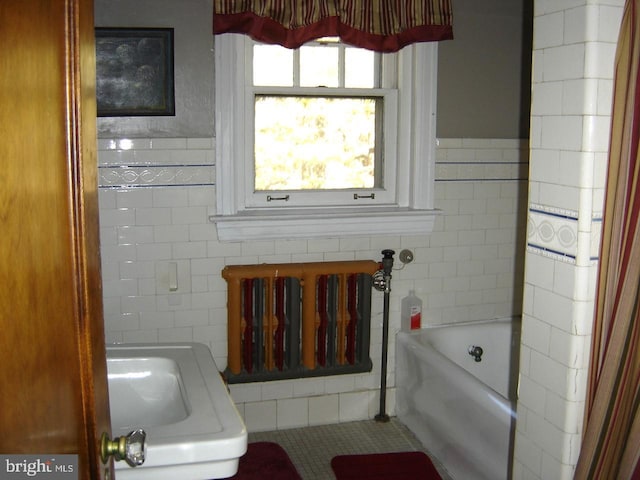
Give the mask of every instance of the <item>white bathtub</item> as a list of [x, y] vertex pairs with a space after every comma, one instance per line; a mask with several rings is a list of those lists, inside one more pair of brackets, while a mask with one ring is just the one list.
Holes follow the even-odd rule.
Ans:
[[[415, 333], [398, 333], [396, 343], [396, 409], [398, 417], [445, 466], [456, 480], [501, 480], [511, 478], [511, 462], [514, 434], [520, 324], [520, 318], [503, 319], [423, 328]], [[481, 346], [483, 353], [479, 362], [468, 352], [471, 346]]]
[[112, 432], [113, 437], [127, 435], [132, 429], [143, 428], [146, 432], [146, 460], [142, 466], [130, 467], [123, 461], [114, 463], [118, 480], [176, 480], [200, 480], [231, 477], [237, 472], [239, 458], [247, 451], [247, 433], [243, 422], [233, 403], [207, 346], [196, 343], [176, 344], [132, 344], [112, 345], [107, 347], [107, 359]]

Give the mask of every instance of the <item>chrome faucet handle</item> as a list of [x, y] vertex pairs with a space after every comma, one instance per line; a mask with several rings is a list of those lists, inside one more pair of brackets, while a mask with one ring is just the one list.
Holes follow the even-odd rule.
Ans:
[[481, 346], [473, 345], [472, 345], [468, 347], [468, 351], [469, 355], [473, 357], [476, 362], [480, 362], [482, 360], [483, 350]]

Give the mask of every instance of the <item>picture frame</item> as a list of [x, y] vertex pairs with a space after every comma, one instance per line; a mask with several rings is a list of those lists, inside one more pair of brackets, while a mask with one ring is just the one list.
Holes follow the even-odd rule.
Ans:
[[96, 41], [96, 93], [98, 117], [143, 116], [175, 116], [174, 57], [174, 28], [111, 28], [99, 27], [95, 29]]

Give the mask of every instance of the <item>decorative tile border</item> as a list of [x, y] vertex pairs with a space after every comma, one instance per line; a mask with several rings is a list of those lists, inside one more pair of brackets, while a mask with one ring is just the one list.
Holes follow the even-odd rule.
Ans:
[[[529, 204], [527, 232], [527, 251], [568, 263], [575, 264], [578, 253], [578, 212], [559, 208], [535, 204]], [[594, 262], [598, 260], [598, 252], [600, 241], [601, 215], [594, 215], [592, 219], [590, 246], [590, 261]]]
[[175, 186], [214, 185], [214, 165], [202, 165], [198, 166], [190, 165], [171, 166], [159, 165], [157, 166], [135, 167], [124, 166], [120, 167], [99, 167], [99, 188], [106, 188], [166, 186]]
[[99, 189], [119, 188], [186, 186], [215, 186], [214, 139], [202, 138], [138, 138], [136, 139], [99, 139], [98, 144], [98, 171]]

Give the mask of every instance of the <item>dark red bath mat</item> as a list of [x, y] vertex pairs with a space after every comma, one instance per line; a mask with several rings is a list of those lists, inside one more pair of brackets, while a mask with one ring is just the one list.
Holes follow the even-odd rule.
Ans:
[[399, 453], [391, 453], [360, 455], [346, 455], [334, 457], [331, 461], [332, 468], [338, 480], [442, 480], [428, 456], [422, 452], [401, 452]]
[[237, 474], [230, 478], [236, 480], [302, 480], [295, 467], [286, 452], [280, 445], [270, 442], [256, 442], [248, 444], [247, 451], [239, 460], [239, 465]]

